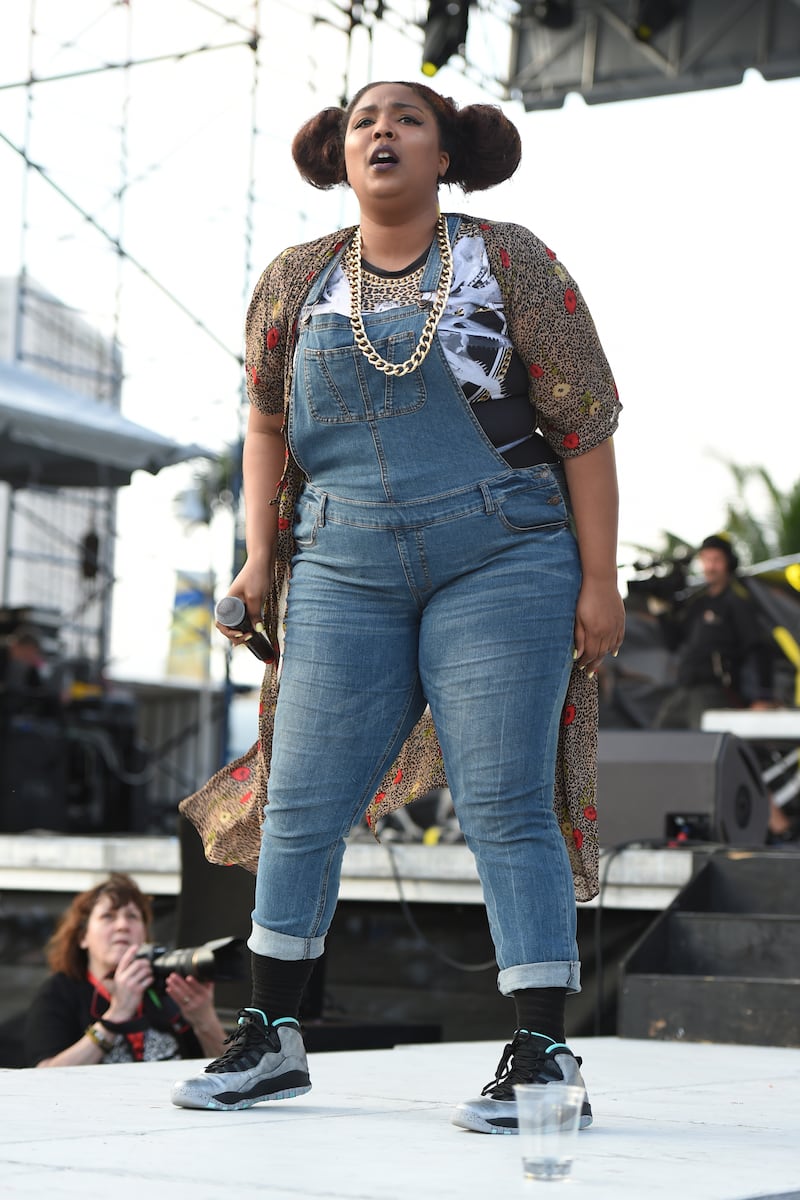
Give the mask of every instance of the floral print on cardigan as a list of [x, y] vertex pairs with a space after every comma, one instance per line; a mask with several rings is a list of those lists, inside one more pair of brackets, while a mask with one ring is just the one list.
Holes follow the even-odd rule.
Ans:
[[[459, 232], [483, 238], [491, 267], [502, 292], [511, 338], [529, 373], [530, 399], [541, 431], [561, 459], [587, 452], [614, 434], [620, 406], [616, 388], [590, 314], [576, 284], [551, 249], [523, 226], [464, 217]], [[246, 371], [249, 400], [265, 413], [288, 417], [296, 326], [301, 306], [315, 277], [354, 234], [352, 227], [283, 251], [267, 268], [255, 287], [246, 320]], [[265, 672], [259, 712], [259, 741], [246, 755], [219, 771], [200, 791], [182, 801], [179, 809], [198, 827], [208, 860], [257, 870], [261, 817], [266, 799], [279, 678], [273, 666]], [[587, 901], [597, 894], [599, 854], [597, 832], [596, 773], [598, 701], [596, 681], [577, 668], [572, 673], [560, 721], [553, 807], [569, 854], [577, 901]], [[442, 757], [430, 713], [426, 712], [410, 735], [367, 810], [366, 820], [374, 830], [377, 819], [435, 788], [447, 786]], [[286, 468], [276, 496], [263, 499], [278, 506], [278, 540], [275, 577], [265, 608], [266, 631], [273, 641], [279, 638], [293, 551], [292, 527], [294, 503], [304, 478], [287, 450]]]

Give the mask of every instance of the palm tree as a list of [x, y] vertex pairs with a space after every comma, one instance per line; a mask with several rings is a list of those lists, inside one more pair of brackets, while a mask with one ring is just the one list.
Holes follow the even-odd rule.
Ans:
[[176, 495], [174, 503], [177, 516], [186, 526], [209, 525], [215, 512], [226, 509], [235, 513], [237, 509], [241, 483], [241, 460], [242, 448], [240, 443], [234, 443], [221, 452], [216, 459], [205, 460], [194, 469], [190, 485]]
[[626, 543], [642, 557], [642, 561], [637, 561], [634, 565], [635, 570], [643, 570], [677, 562], [689, 561], [694, 553], [694, 547], [692, 542], [668, 530], [661, 530], [662, 545], [658, 548], [638, 543]]
[[[719, 459], [731, 473], [735, 491], [727, 503], [723, 528], [732, 541], [743, 564], [750, 565], [785, 556], [800, 553], [800, 479], [787, 493], [780, 490], [765, 467], [756, 465], [742, 465], [726, 459]], [[633, 549], [650, 561], [635, 564], [638, 570], [650, 569], [663, 570], [668, 564], [688, 563], [694, 555], [694, 542], [667, 530], [662, 530], [662, 546], [657, 548], [631, 543]]]
[[[800, 553], [800, 479], [787, 493], [780, 490], [765, 467], [753, 465], [743, 466], [728, 460], [721, 460], [730, 471], [736, 488], [736, 495], [728, 502], [725, 524], [727, 530], [741, 550], [743, 559], [751, 564], [782, 556]], [[759, 517], [754, 516], [753, 509], [765, 513]]]

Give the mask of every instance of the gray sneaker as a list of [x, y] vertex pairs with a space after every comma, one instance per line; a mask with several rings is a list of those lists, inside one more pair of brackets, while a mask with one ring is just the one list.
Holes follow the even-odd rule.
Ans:
[[[546, 1085], [551, 1082], [559, 1082], [586, 1088], [579, 1068], [581, 1062], [565, 1044], [552, 1042], [550, 1038], [524, 1030], [517, 1030], [511, 1043], [506, 1045], [494, 1078], [483, 1089], [480, 1097], [460, 1104], [453, 1113], [452, 1122], [456, 1126], [478, 1132], [492, 1134], [518, 1134], [517, 1106], [513, 1086], [518, 1083]], [[585, 1128], [592, 1124], [592, 1111], [588, 1098], [585, 1094], [579, 1128]]]
[[172, 1092], [172, 1103], [181, 1108], [227, 1110], [244, 1109], [262, 1101], [292, 1098], [310, 1091], [311, 1086], [305, 1049], [297, 1021], [291, 1018], [281, 1018], [271, 1024], [259, 1009], [246, 1008], [239, 1012], [237, 1029], [227, 1040], [231, 1045], [219, 1058], [210, 1063], [200, 1075], [175, 1083]]

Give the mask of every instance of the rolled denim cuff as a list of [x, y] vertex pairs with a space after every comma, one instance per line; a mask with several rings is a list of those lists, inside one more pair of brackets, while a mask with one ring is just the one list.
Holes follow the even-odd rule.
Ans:
[[497, 978], [498, 988], [502, 995], [509, 996], [518, 990], [547, 987], [561, 987], [575, 993], [581, 991], [579, 961], [560, 961], [516, 965], [500, 971]]
[[248, 947], [253, 953], [286, 961], [296, 961], [320, 958], [325, 950], [325, 936], [307, 938], [297, 937], [272, 931], [253, 922], [250, 936], [247, 942]]

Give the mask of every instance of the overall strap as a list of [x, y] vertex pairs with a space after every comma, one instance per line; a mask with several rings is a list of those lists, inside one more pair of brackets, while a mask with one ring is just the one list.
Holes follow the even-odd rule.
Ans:
[[302, 305], [303, 310], [309, 308], [316, 304], [322, 295], [329, 279], [340, 262], [350, 238], [345, 238], [341, 247], [322, 267], [316, 275]]
[[[437, 291], [442, 269], [441, 257], [437, 238], [435, 238], [430, 250], [419, 286], [419, 290], [424, 293]], [[460, 214], [448, 214], [446, 220], [448, 237], [451, 248], [461, 222]]]

